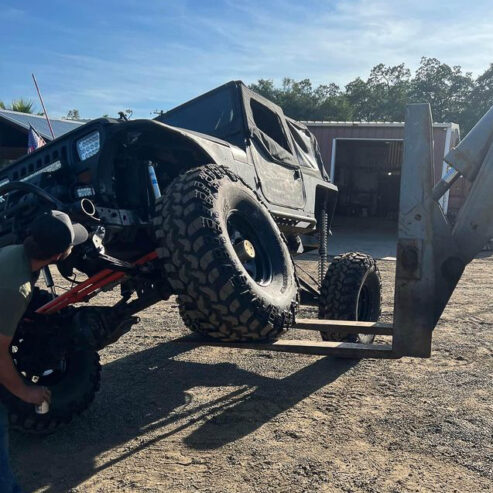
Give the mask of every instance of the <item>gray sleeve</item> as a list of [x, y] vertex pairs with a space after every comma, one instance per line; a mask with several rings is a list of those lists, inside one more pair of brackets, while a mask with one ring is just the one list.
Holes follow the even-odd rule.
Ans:
[[10, 337], [13, 337], [18, 325], [27, 309], [28, 301], [25, 296], [18, 291], [16, 291], [4, 288], [0, 288], [0, 334]]

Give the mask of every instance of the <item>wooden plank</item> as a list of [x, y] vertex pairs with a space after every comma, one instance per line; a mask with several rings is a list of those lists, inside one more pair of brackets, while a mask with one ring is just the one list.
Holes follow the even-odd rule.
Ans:
[[199, 336], [189, 336], [175, 342], [193, 344], [199, 346], [210, 346], [240, 349], [261, 350], [302, 354], [313, 355], [332, 356], [355, 359], [368, 358], [398, 358], [392, 351], [392, 345], [365, 344], [337, 342], [302, 340], [281, 340], [270, 343], [261, 343], [221, 342], [202, 338]]
[[348, 334], [356, 334], [361, 333], [365, 334], [388, 335], [393, 335], [393, 324], [380, 322], [366, 322], [354, 321], [334, 320], [312, 319], [297, 319], [294, 329], [312, 330], [324, 332], [336, 332]]

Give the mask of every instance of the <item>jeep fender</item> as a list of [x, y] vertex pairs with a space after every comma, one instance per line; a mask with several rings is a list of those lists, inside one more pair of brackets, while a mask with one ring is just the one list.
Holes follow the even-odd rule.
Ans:
[[110, 139], [106, 143], [110, 147], [116, 143], [126, 143], [131, 146], [140, 146], [158, 154], [165, 150], [173, 154], [173, 149], [188, 150], [192, 158], [193, 162], [182, 164], [188, 168], [210, 163], [230, 165], [234, 158], [230, 143], [206, 135], [172, 126], [153, 120], [140, 119], [121, 123], [114, 129]]

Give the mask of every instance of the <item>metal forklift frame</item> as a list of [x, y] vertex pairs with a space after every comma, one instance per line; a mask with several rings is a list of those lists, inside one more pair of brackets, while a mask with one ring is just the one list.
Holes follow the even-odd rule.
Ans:
[[[267, 344], [219, 342], [190, 337], [187, 342], [203, 345], [355, 358], [376, 358], [397, 359], [405, 356], [427, 358], [431, 356], [432, 333], [465, 268], [493, 236], [493, 122], [493, 106], [483, 117], [456, 148], [452, 149], [444, 159], [452, 167], [445, 177], [434, 187], [433, 123], [430, 104], [412, 104], [407, 106], [404, 141], [404, 152], [401, 177], [393, 323], [306, 319], [298, 319], [294, 328], [299, 329], [350, 334], [359, 333], [392, 336], [392, 344], [365, 344], [303, 340], [282, 340]], [[438, 201], [461, 175], [472, 182], [471, 190], [452, 227], [447, 219]]]
[[[349, 334], [359, 333], [392, 336], [392, 344], [368, 344], [305, 340], [281, 340], [269, 343], [222, 342], [193, 335], [179, 341], [196, 346], [214, 346], [354, 358], [377, 358], [396, 359], [405, 356], [428, 358], [431, 354], [432, 333], [466, 266], [493, 236], [493, 121], [493, 106], [482, 118], [459, 145], [448, 153], [444, 160], [452, 167], [447, 175], [434, 187], [432, 120], [430, 104], [412, 104], [407, 106], [404, 142], [404, 155], [401, 172], [401, 179], [393, 323], [310, 319], [297, 319], [293, 328], [302, 330]], [[39, 309], [37, 313], [52, 314], [74, 303], [87, 301], [102, 290], [123, 282], [126, 274], [115, 268], [102, 271]], [[453, 227], [447, 220], [438, 201], [461, 175], [473, 183], [471, 189]], [[134, 263], [141, 266], [156, 259], [156, 252], [151, 252]]]

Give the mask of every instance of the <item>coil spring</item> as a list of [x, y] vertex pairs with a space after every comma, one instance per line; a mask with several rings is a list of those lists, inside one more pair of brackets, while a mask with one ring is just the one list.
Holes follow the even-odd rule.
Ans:
[[319, 214], [319, 253], [318, 276], [318, 282], [321, 287], [327, 269], [328, 263], [328, 214], [326, 209], [322, 208]]

